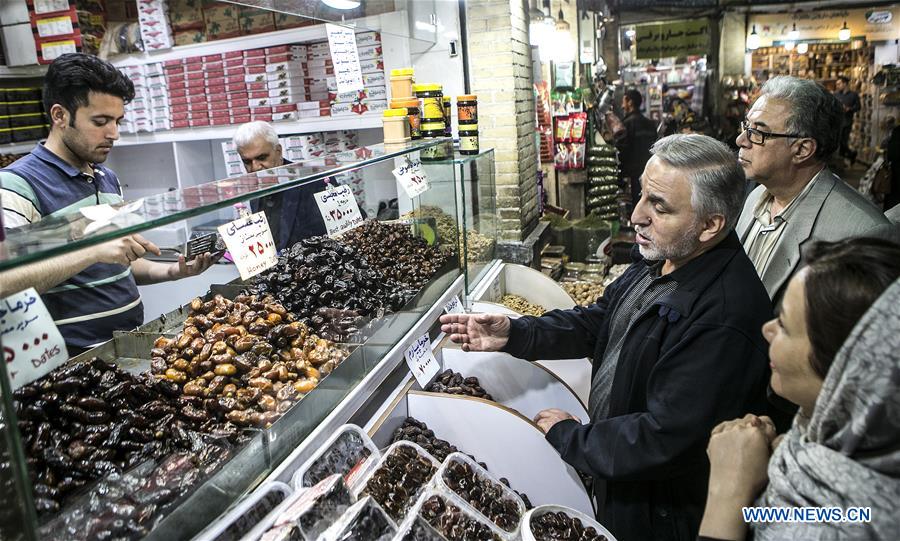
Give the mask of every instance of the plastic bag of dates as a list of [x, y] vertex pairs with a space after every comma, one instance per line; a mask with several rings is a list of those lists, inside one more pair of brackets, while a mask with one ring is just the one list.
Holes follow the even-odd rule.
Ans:
[[338, 521], [333, 524], [319, 537], [319, 541], [348, 541], [355, 540], [378, 541], [388, 541], [396, 535], [396, 527], [384, 511], [375, 500], [370, 497], [365, 497], [349, 508]]
[[514, 536], [517, 534], [521, 520], [526, 511], [524, 503], [517, 494], [495, 478], [472, 459], [458, 452], [450, 455], [444, 462], [435, 478], [439, 485], [454, 493], [496, 526], [505, 532]]
[[434, 458], [418, 445], [407, 441], [400, 441], [390, 446], [385, 452], [378, 464], [367, 478], [363, 480], [361, 486], [353, 488], [360, 497], [371, 496], [397, 524], [405, 518], [408, 509], [413, 505], [420, 492], [430, 482], [441, 465]]
[[338, 473], [343, 476], [347, 486], [352, 487], [372, 468], [377, 464], [382, 456], [377, 447], [363, 430], [357, 426], [348, 424], [341, 427], [320, 447], [312, 457], [297, 470], [292, 479], [292, 484], [297, 490], [312, 486], [333, 474]]
[[500, 541], [508, 537], [454, 494], [445, 492], [439, 488], [431, 487], [421, 495], [415, 505], [411, 510], [407, 519], [401, 527], [401, 531], [408, 527], [417, 518], [421, 518], [430, 525], [449, 541]]
[[272, 531], [284, 532], [289, 531], [291, 535], [306, 541], [315, 541], [332, 524], [336, 522], [348, 510], [355, 500], [339, 474], [334, 474], [305, 491], [297, 493], [282, 504], [253, 530], [247, 538], [255, 539], [261, 535], [264, 539], [266, 535], [278, 537]]
[[616, 541], [614, 537], [601, 525], [592, 518], [576, 510], [557, 505], [543, 505], [530, 510], [523, 519], [522, 536], [522, 541]]

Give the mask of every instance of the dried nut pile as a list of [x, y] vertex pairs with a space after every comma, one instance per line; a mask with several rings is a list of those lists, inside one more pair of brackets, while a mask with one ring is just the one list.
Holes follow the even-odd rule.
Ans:
[[514, 500], [505, 496], [503, 488], [492, 481], [477, 474], [475, 470], [467, 463], [456, 461], [449, 463], [443, 475], [443, 479], [447, 486], [504, 531], [511, 532], [515, 531], [521, 518], [521, 511]]
[[437, 233], [442, 244], [452, 243], [455, 238], [456, 240], [458, 234], [458, 230], [456, 222], [453, 217], [443, 211], [440, 207], [429, 205], [424, 205], [416, 209], [401, 216], [402, 219], [420, 218], [433, 218], [436, 223]]
[[532, 303], [520, 296], [511, 294], [507, 294], [502, 297], [501, 304], [511, 309], [520, 314], [526, 315], [537, 316], [543, 315], [546, 311], [542, 306]]
[[418, 289], [427, 283], [447, 261], [447, 256], [437, 247], [428, 245], [423, 239], [413, 236], [408, 225], [402, 224], [385, 224], [375, 221], [368, 221], [341, 236], [341, 242], [351, 247], [375, 269], [409, 288]]
[[319, 309], [324, 307], [350, 311], [365, 318], [379, 317], [385, 313], [399, 310], [415, 292], [390, 279], [361, 259], [355, 249], [325, 237], [312, 237], [296, 244], [280, 257], [276, 266], [256, 277], [249, 292], [262, 295], [271, 295], [300, 321], [310, 326], [316, 333], [334, 321], [325, 319], [313, 321], [315, 316], [321, 316]]
[[[15, 391], [14, 396], [21, 434], [32, 478], [35, 504], [39, 514], [55, 513], [67, 498], [92, 481], [110, 474], [119, 474], [149, 459], [156, 461], [179, 450], [210, 454], [210, 461], [227, 454], [225, 447], [215, 446], [213, 451], [200, 432], [212, 432], [213, 424], [203, 415], [199, 415], [182, 399], [176, 384], [144, 375], [134, 376], [97, 358], [65, 365]], [[175, 496], [169, 491], [147, 496], [146, 503], [154, 508], [144, 510], [152, 515], [157, 507]], [[236, 444], [242, 437], [233, 425], [219, 427]], [[149, 516], [138, 523], [150, 527]]]
[[459, 508], [438, 495], [434, 495], [423, 502], [420, 513], [426, 520], [450, 541], [500, 541], [499, 536], [487, 526], [465, 515]]
[[575, 282], [561, 282], [563, 289], [575, 300], [576, 304], [583, 306], [587, 306], [595, 303], [599, 297], [603, 295], [605, 288], [602, 284], [594, 282], [584, 281], [579, 281]]
[[572, 517], [561, 511], [545, 514], [531, 518], [530, 527], [534, 538], [538, 541], [607, 541], [607, 537], [601, 534], [594, 528], [590, 526], [585, 527], [580, 519]]
[[387, 514], [398, 523], [402, 521], [408, 507], [412, 504], [420, 489], [429, 482], [437, 470], [433, 463], [426, 457], [422, 455], [412, 446], [404, 444], [396, 447], [384, 459], [381, 465], [368, 480], [363, 490], [363, 494], [369, 495], [380, 504]]
[[177, 384], [182, 393], [195, 399], [184, 414], [204, 419], [209, 415], [225, 419], [241, 426], [269, 426], [298, 400], [310, 391], [346, 357], [346, 351], [310, 333], [307, 327], [299, 322], [271, 297], [238, 295], [233, 302], [218, 295], [206, 303], [198, 298], [191, 301], [191, 311], [183, 326], [184, 330], [173, 339], [159, 337], [151, 354], [151, 371], [157, 376]]
[[[417, 444], [428, 452], [440, 462], [446, 461], [448, 454], [460, 451], [448, 441], [436, 437], [431, 429], [425, 423], [411, 417], [407, 417], [394, 433], [391, 443], [396, 443], [401, 440], [410, 441]], [[525, 508], [529, 510], [533, 507], [526, 494], [513, 490], [525, 503]], [[467, 455], [484, 469], [488, 469], [487, 465], [471, 455]], [[501, 477], [500, 482], [509, 487], [509, 480]]]
[[625, 271], [631, 265], [625, 264], [620, 264], [618, 265], [614, 265], [610, 268], [606, 277], [603, 281], [603, 285], [607, 286], [623, 275]]
[[24, 156], [23, 154], [0, 154], [0, 169], [8, 166], [20, 158]]
[[460, 374], [449, 369], [447, 369], [426, 387], [425, 391], [477, 397], [493, 401], [493, 397], [484, 390], [480, 385], [477, 377], [471, 377], [465, 378]]
[[476, 261], [481, 262], [486, 261], [492, 258], [493, 254], [492, 250], [494, 245], [494, 240], [473, 230], [468, 230], [466, 234], [466, 241], [467, 259], [470, 261]]

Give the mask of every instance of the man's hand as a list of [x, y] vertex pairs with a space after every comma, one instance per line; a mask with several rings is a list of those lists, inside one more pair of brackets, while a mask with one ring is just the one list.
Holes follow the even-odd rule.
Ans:
[[768, 417], [759, 417], [749, 414], [743, 418], [720, 423], [712, 432], [707, 451], [711, 466], [709, 490], [710, 497], [726, 498], [747, 505], [751, 504], [768, 482], [767, 471], [771, 445], [776, 436], [774, 424]]
[[552, 427], [559, 422], [571, 419], [580, 423], [580, 420], [569, 413], [555, 408], [549, 408], [551, 409], [542, 410], [535, 416], [534, 421], [541, 429], [545, 434], [549, 432]]
[[149, 252], [160, 256], [160, 250], [156, 245], [139, 235], [135, 234], [110, 241], [89, 249], [96, 263], [118, 264], [128, 266], [134, 261], [142, 257], [145, 253]]
[[472, 351], [499, 351], [505, 346], [508, 340], [510, 331], [510, 322], [507, 316], [496, 314], [444, 314], [440, 319], [442, 332], [448, 334], [452, 342], [462, 344], [462, 350], [467, 352]]
[[198, 256], [188, 264], [183, 256], [179, 256], [177, 263], [173, 263], [169, 268], [169, 280], [176, 280], [201, 274], [213, 265], [222, 256], [214, 257], [208, 252]]

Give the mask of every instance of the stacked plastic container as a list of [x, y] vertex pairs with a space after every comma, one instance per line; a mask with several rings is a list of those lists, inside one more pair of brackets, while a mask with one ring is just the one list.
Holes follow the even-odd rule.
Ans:
[[615, 147], [606, 143], [598, 145], [591, 144], [587, 152], [587, 164], [586, 207], [588, 211], [606, 220], [619, 220], [617, 199], [619, 175], [619, 171]]

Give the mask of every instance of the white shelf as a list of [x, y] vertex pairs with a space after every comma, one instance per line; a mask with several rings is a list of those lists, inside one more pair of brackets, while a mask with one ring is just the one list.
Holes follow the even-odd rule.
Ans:
[[[273, 122], [276, 132], [280, 135], [342, 130], [356, 130], [380, 128], [382, 124], [382, 116], [379, 112], [360, 115], [313, 118], [287, 122]], [[197, 128], [188, 128], [150, 133], [132, 134], [122, 134], [115, 146], [123, 146], [190, 141], [230, 139], [238, 126], [234, 125]]]

